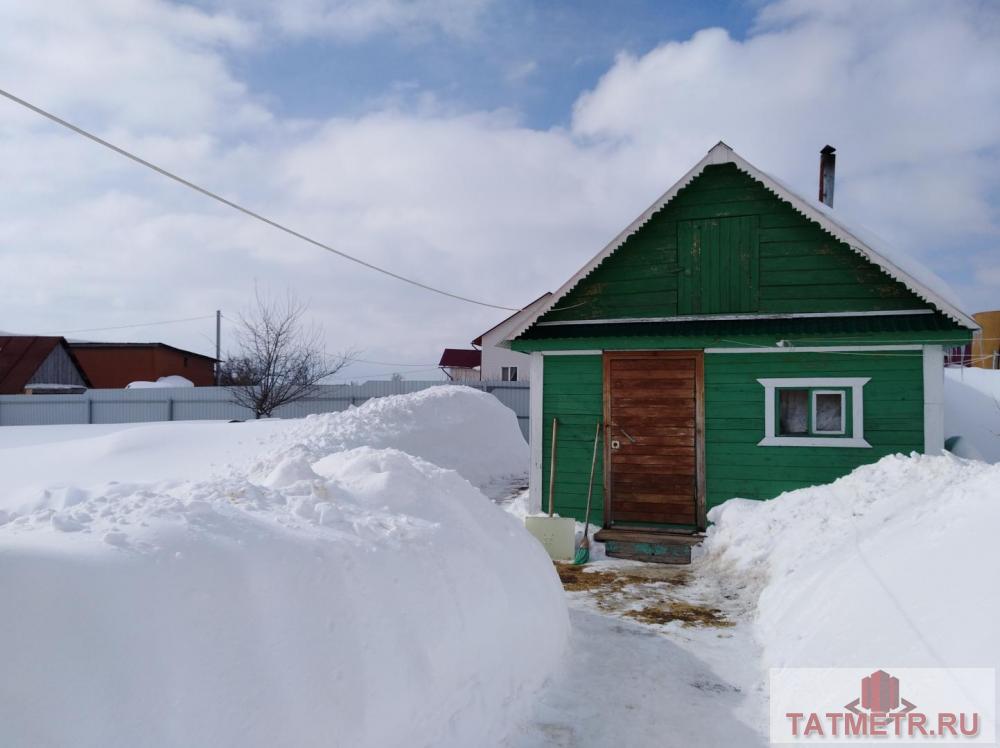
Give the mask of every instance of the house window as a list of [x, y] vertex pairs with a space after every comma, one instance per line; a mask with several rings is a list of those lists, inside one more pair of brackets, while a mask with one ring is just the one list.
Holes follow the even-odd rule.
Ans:
[[800, 436], [808, 434], [808, 390], [782, 389], [779, 393], [778, 407], [779, 411], [779, 433], [784, 436]]
[[765, 390], [764, 437], [757, 446], [860, 447], [870, 447], [863, 434], [863, 388], [870, 378], [768, 378], [758, 380]]
[[501, 368], [501, 380], [507, 382], [514, 382], [518, 381], [518, 366], [505, 366]]
[[845, 404], [849, 399], [849, 389], [777, 388], [777, 435], [786, 437], [803, 436], [844, 436], [846, 432], [846, 414]]
[[811, 412], [813, 433], [824, 435], [844, 435], [846, 430], [846, 419], [845, 404], [848, 392], [844, 390], [814, 390], [811, 394], [812, 403]]

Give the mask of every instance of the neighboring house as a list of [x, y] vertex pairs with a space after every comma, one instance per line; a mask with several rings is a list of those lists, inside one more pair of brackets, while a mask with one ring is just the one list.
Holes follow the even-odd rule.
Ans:
[[950, 348], [945, 350], [945, 365], [949, 367], [968, 367], [972, 366], [989, 369], [1000, 369], [1000, 311], [986, 311], [973, 314], [972, 319], [982, 328], [974, 334], [972, 340], [968, 343]]
[[[555, 511], [582, 521], [595, 427], [604, 428], [593, 511], [610, 551], [645, 556], [652, 551], [636, 542], [655, 531], [656, 551], [693, 542], [691, 535], [706, 528], [706, 511], [732, 497], [768, 499], [790, 489], [827, 482], [891, 453], [940, 452], [943, 447], [943, 349], [968, 343], [976, 327], [931, 274], [842, 223], [831, 208], [802, 198], [721, 143], [551, 296], [507, 333], [507, 346], [531, 356], [531, 495], [535, 507], [547, 505], [552, 421], [558, 419]], [[832, 195], [832, 170], [819, 180]]]
[[196, 386], [210, 386], [214, 384], [215, 358], [177, 348], [161, 343], [123, 343], [71, 342], [70, 347], [95, 388], [123, 388], [134, 381], [155, 381], [161, 377], [176, 375], [186, 378]]
[[0, 335], [0, 394], [14, 394], [81, 393], [90, 386], [90, 382], [64, 338], [55, 336]]
[[438, 365], [451, 381], [480, 381], [481, 351], [477, 350], [445, 348], [443, 352]]
[[530, 381], [530, 357], [502, 345], [509, 331], [514, 328], [544, 302], [552, 293], [546, 293], [523, 309], [511, 315], [472, 341], [472, 345], [481, 349], [482, 353], [481, 375], [483, 380], [510, 381]]
[[974, 336], [971, 346], [971, 359], [972, 365], [989, 369], [1000, 369], [1000, 310], [975, 313], [972, 318], [981, 326], [981, 331]]

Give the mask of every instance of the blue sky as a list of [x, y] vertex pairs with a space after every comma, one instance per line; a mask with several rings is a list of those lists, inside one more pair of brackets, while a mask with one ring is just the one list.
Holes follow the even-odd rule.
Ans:
[[[838, 148], [837, 212], [863, 225], [942, 276], [972, 312], [1000, 305], [1000, 6], [974, 0], [895, 0], [569, 3], [483, 0], [204, 0], [196, 6], [163, 0], [60, 0], [26, 3], [0, 2], [0, 52], [0, 86], [137, 151], [160, 164], [359, 257], [464, 295], [515, 308], [560, 285], [720, 140], [802, 193], [813, 197], [819, 148], [829, 142]], [[305, 300], [331, 351], [361, 349], [364, 358], [412, 366], [354, 364], [345, 374], [356, 379], [432, 368], [444, 346], [463, 346], [497, 322], [504, 312], [453, 302], [378, 276], [207, 202], [29, 113], [0, 105], [0, 155], [9, 189], [0, 205], [0, 250], [9, 272], [0, 299], [0, 330], [47, 333], [210, 315], [217, 309], [235, 319], [258, 287], [276, 295], [289, 290]], [[111, 340], [157, 340], [210, 353], [214, 323], [206, 320], [89, 334]]]
[[580, 92], [593, 87], [621, 52], [642, 55], [665, 41], [686, 39], [701, 28], [723, 26], [736, 38], [743, 38], [756, 13], [753, 3], [712, 0], [702, 2], [630, 0], [619, 2], [542, 3], [514, 0], [486, 8], [481, 19], [482, 33], [461, 37], [435, 29], [409, 36], [386, 30], [365, 38], [343, 39], [332, 45], [328, 38], [301, 38], [246, 51], [235, 58], [236, 67], [275, 103], [276, 110], [288, 117], [317, 117], [362, 114], [378, 101], [398, 97], [404, 106], [420, 93], [433, 92], [453, 106], [470, 110], [510, 109], [528, 126], [538, 128], [568, 125], [574, 102]]

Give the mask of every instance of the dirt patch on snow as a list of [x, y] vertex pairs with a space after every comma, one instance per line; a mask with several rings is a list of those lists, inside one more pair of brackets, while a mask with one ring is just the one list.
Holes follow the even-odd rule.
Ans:
[[689, 574], [685, 570], [663, 565], [652, 565], [616, 568], [610, 569], [606, 568], [600, 569], [563, 563], [555, 563], [556, 568], [565, 589], [572, 592], [583, 591], [617, 592], [631, 585], [656, 584], [683, 585], [687, 583]]
[[638, 609], [624, 611], [623, 615], [647, 624], [664, 625], [674, 621], [678, 621], [687, 626], [716, 627], [720, 628], [734, 626], [733, 622], [726, 618], [721, 610], [707, 606], [677, 601], [653, 605]]
[[700, 597], [687, 588], [692, 578], [688, 567], [638, 563], [596, 567], [557, 563], [555, 566], [566, 591], [588, 599], [602, 612], [624, 616], [648, 625], [665, 625], [676, 622], [685, 627], [728, 627], [734, 625], [721, 609], [696, 598]]

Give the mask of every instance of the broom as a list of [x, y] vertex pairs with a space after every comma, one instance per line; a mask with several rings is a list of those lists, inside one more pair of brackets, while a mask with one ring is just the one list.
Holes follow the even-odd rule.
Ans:
[[585, 529], [579, 546], [576, 551], [573, 563], [575, 565], [582, 565], [588, 562], [590, 557], [589, 522], [594, 474], [595, 473], [597, 453], [602, 424], [598, 421], [596, 429], [593, 449], [592, 464], [590, 474], [585, 516]]

